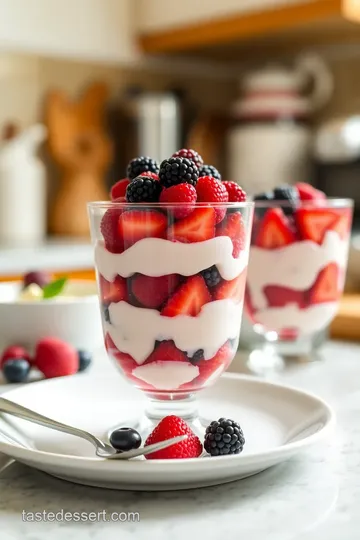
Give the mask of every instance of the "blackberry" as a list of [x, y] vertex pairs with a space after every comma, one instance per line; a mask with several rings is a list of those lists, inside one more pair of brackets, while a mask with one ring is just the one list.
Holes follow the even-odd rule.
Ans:
[[141, 156], [133, 159], [129, 163], [127, 167], [127, 176], [129, 180], [132, 180], [140, 175], [144, 172], [150, 172], [158, 174], [159, 170], [159, 165], [155, 160], [150, 157], [145, 156]]
[[161, 187], [160, 182], [151, 178], [139, 176], [130, 182], [126, 189], [126, 200], [131, 203], [142, 202], [154, 202], [158, 201], [161, 191]]
[[204, 359], [204, 349], [200, 349], [196, 351], [190, 359], [189, 357], [189, 359], [191, 363], [196, 365], [199, 362]]
[[203, 165], [199, 170], [199, 177], [208, 176], [212, 176], [212, 177], [217, 179], [217, 180], [221, 181], [221, 175], [219, 171], [213, 166], [209, 165]]
[[243, 449], [245, 442], [244, 434], [239, 424], [231, 419], [221, 418], [217, 421], [213, 421], [205, 430], [204, 449], [212, 456], [235, 454], [239, 454]]
[[200, 168], [204, 163], [202, 157], [195, 151], [196, 150], [183, 148], [172, 155], [172, 157], [183, 157], [189, 159], [194, 162], [197, 167]]
[[205, 281], [207, 286], [210, 288], [214, 287], [219, 284], [221, 280], [221, 276], [216, 266], [217, 265], [214, 265], [202, 271], [201, 272], [201, 273]]
[[195, 186], [199, 176], [199, 172], [197, 167], [193, 161], [187, 158], [181, 157], [172, 157], [163, 161], [160, 166], [160, 170], [159, 174], [160, 182], [164, 187], [171, 187], [171, 186], [183, 183], [188, 183]]
[[[269, 202], [273, 200], [274, 199], [273, 192], [267, 192], [256, 195], [253, 200], [256, 202]], [[267, 211], [268, 207], [264, 206], [265, 207], [259, 207], [255, 205], [255, 212], [258, 217], [263, 217]]]
[[283, 211], [286, 215], [293, 215], [294, 210], [297, 206], [299, 199], [299, 195], [297, 189], [290, 185], [283, 185], [275, 188], [273, 192], [273, 196], [274, 200], [279, 201], [284, 201], [288, 203], [281, 207]]

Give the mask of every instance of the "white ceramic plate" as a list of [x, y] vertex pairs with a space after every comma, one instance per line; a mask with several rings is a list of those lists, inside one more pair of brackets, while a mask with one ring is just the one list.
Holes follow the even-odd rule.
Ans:
[[[301, 450], [315, 443], [327, 433], [334, 424], [334, 413], [328, 405], [316, 397], [298, 390], [242, 375], [228, 374], [222, 376], [216, 385], [202, 394], [200, 401], [200, 415], [208, 418], [217, 419], [223, 415], [236, 420], [242, 425], [246, 441], [243, 453], [235, 456], [210, 457], [184, 460], [152, 460], [108, 461], [94, 457], [93, 447], [86, 441], [14, 418], [11, 424], [31, 441], [31, 448], [24, 448], [0, 436], [0, 451], [22, 462], [60, 478], [81, 484], [114, 489], [149, 490], [174, 490], [214, 485], [236, 480], [252, 475], [289, 458]], [[143, 405], [142, 396], [119, 377], [93, 377], [86, 375], [77, 375], [72, 377], [34, 383], [3, 394], [8, 398], [53, 418], [90, 431], [103, 438], [110, 427], [122, 423], [130, 410], [136, 415], [141, 411]], [[9, 430], [8, 422], [0, 419], [0, 431]]]

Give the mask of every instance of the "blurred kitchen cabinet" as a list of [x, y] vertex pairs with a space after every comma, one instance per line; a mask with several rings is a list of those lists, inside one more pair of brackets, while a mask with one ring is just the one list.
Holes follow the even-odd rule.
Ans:
[[134, 45], [132, 15], [132, 0], [0, 0], [0, 45], [3, 49], [49, 56], [97, 61], [120, 63], [132, 60], [136, 54]]

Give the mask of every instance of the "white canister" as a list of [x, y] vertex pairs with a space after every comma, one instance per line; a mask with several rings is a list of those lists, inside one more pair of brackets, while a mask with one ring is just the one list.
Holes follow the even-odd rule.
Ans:
[[33, 125], [19, 134], [14, 136], [8, 140], [4, 140], [0, 145], [0, 243], [21, 245], [40, 242], [44, 239], [46, 232], [46, 174], [44, 165], [36, 154], [39, 146], [44, 140], [46, 136], [46, 129], [41, 125]]

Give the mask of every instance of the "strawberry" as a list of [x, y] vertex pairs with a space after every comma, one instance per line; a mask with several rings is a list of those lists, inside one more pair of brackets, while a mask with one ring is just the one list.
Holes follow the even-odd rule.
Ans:
[[172, 340], [170, 341], [163, 341], [158, 344], [150, 355], [146, 360], [144, 364], [147, 364], [151, 362], [162, 361], [167, 361], [188, 362], [188, 359], [185, 353], [177, 348]]
[[127, 302], [127, 286], [126, 279], [118, 275], [113, 282], [106, 281], [100, 274], [100, 290], [102, 301], [106, 304], [117, 303], [123, 300]]
[[230, 298], [237, 302], [239, 302], [243, 299], [244, 295], [246, 279], [246, 271], [243, 271], [240, 275], [232, 280], [228, 281], [222, 281], [217, 287], [213, 295], [215, 300], [219, 300], [226, 299]]
[[174, 317], [178, 315], [189, 315], [195, 317], [198, 315], [203, 305], [211, 301], [211, 296], [208, 290], [205, 282], [202, 276], [196, 275], [187, 279], [175, 292], [161, 312], [161, 315], [169, 317]]
[[35, 354], [35, 366], [43, 373], [46, 378], [60, 377], [74, 374], [78, 371], [79, 365], [79, 361], [78, 354], [75, 348], [69, 344], [55, 337], [50, 337], [40, 340], [37, 344]]
[[[197, 384], [201, 386], [210, 379], [213, 374], [221, 367], [223, 372], [229, 366], [232, 359], [234, 355], [234, 353], [228, 343], [225, 343], [218, 351], [215, 356], [210, 359], [206, 360], [201, 360], [195, 365], [199, 367], [200, 372], [198, 377], [191, 383], [192, 385]], [[218, 377], [214, 378], [214, 382], [218, 379], [216, 378]]]
[[120, 180], [114, 184], [111, 188], [110, 195], [111, 200], [113, 201], [120, 198], [121, 197], [125, 197], [126, 189], [130, 182], [130, 180], [126, 178], [121, 180]]
[[160, 202], [167, 203], [175, 203], [177, 206], [170, 208], [172, 212], [175, 219], [182, 219], [186, 217], [191, 214], [194, 209], [195, 203], [197, 199], [197, 194], [195, 189], [193, 185], [186, 183], [181, 183], [168, 188], [164, 188], [160, 195]]
[[222, 184], [224, 185], [226, 189], [228, 194], [228, 198], [229, 202], [245, 202], [247, 197], [246, 192], [242, 189], [240, 185], [235, 182], [231, 181], [223, 181]]
[[106, 249], [112, 253], [121, 253], [124, 251], [124, 247], [122, 238], [118, 232], [118, 225], [119, 219], [122, 213], [122, 210], [115, 208], [109, 208], [105, 213], [101, 221], [100, 227], [101, 233], [104, 239]]
[[331, 263], [320, 271], [314, 284], [309, 292], [309, 303], [314, 304], [326, 302], [333, 302], [339, 300], [339, 269], [336, 263]]
[[[204, 176], [199, 178], [196, 185], [197, 199], [200, 202], [223, 203], [227, 203], [229, 199], [228, 193], [225, 187], [222, 182], [216, 179], [211, 176]], [[220, 223], [224, 219], [226, 212], [226, 208], [216, 207], [215, 208], [216, 223]]]
[[298, 192], [300, 199], [300, 200], [304, 201], [321, 200], [326, 200], [326, 196], [325, 193], [315, 188], [309, 184], [307, 183], [297, 183], [295, 186]]
[[32, 361], [31, 358], [29, 354], [24, 347], [18, 345], [14, 345], [6, 348], [3, 352], [0, 359], [0, 368], [3, 366], [4, 362], [10, 359], [24, 359], [28, 361], [31, 365]]
[[152, 309], [156, 309], [162, 306], [162, 305], [171, 295], [180, 282], [180, 276], [176, 274], [165, 275], [158, 277], [153, 277], [137, 274], [131, 279], [131, 293], [139, 304], [144, 307]]
[[216, 229], [216, 236], [228, 236], [232, 240], [233, 246], [233, 250], [232, 254], [234, 258], [238, 258], [241, 251], [245, 248], [246, 240], [246, 235], [245, 226], [240, 212], [235, 212], [227, 215], [225, 219]]
[[251, 322], [255, 323], [256, 322], [254, 316], [256, 310], [252, 302], [251, 295], [248, 287], [245, 288], [244, 303], [244, 308], [247, 315]]
[[284, 214], [281, 208], [272, 208], [267, 211], [258, 229], [258, 234], [255, 240], [255, 245], [267, 249], [276, 249], [292, 243], [296, 241], [296, 236], [291, 227], [289, 220]]
[[215, 235], [215, 213], [213, 208], [209, 207], [205, 207], [203, 208], [197, 208], [187, 217], [177, 222], [168, 229], [168, 239], [174, 241], [179, 241], [185, 243], [201, 242], [213, 238]]
[[296, 221], [298, 229], [303, 240], [311, 240], [318, 244], [322, 243], [325, 233], [332, 228], [332, 226], [338, 217], [338, 215], [335, 211], [324, 208], [312, 208], [314, 209], [301, 208], [296, 211]]
[[146, 459], [178, 459], [195, 458], [201, 455], [203, 448], [200, 440], [194, 433], [186, 422], [180, 418], [174, 415], [170, 415], [163, 418], [147, 438], [144, 445], [145, 447], [155, 443], [163, 441], [176, 436], [187, 435], [187, 439], [162, 450], [159, 450], [146, 455]]
[[346, 239], [349, 237], [351, 225], [351, 214], [347, 213], [342, 213], [337, 216], [334, 220], [331, 225], [331, 230], [336, 231], [342, 239]]
[[300, 291], [285, 287], [274, 285], [269, 285], [264, 288], [264, 293], [267, 298], [269, 307], [283, 307], [289, 304], [297, 304], [299, 308], [304, 308], [306, 305], [306, 301], [304, 291]]
[[141, 239], [150, 237], [159, 238], [164, 238], [164, 234], [167, 226], [167, 219], [165, 215], [157, 211], [137, 210], [124, 212], [120, 217], [118, 223], [118, 233], [126, 249], [134, 244]]

